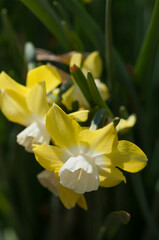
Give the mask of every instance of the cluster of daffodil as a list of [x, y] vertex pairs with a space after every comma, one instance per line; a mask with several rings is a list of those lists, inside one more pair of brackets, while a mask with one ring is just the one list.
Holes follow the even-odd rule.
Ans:
[[[102, 72], [102, 63], [98, 52], [93, 52], [84, 59], [82, 54], [76, 53], [70, 58], [69, 63], [72, 72], [72, 76], [50, 65], [43, 65], [33, 69], [28, 72], [25, 86], [18, 83], [11, 78], [3, 71], [0, 75], [0, 103], [2, 113], [11, 121], [22, 125], [26, 127], [22, 132], [17, 135], [17, 141], [20, 145], [24, 146], [26, 151], [34, 152], [36, 160], [45, 170], [38, 174], [38, 178], [41, 184], [57, 196], [58, 196], [66, 208], [72, 208], [77, 204], [84, 209], [87, 209], [87, 204], [83, 193], [96, 190], [100, 187], [110, 187], [115, 186], [123, 181], [126, 182], [125, 177], [120, 169], [134, 173], [139, 171], [144, 168], [147, 162], [147, 158], [141, 149], [131, 142], [123, 140], [118, 141], [118, 132], [126, 131], [135, 124], [136, 118], [132, 114], [127, 120], [121, 119], [116, 126], [113, 121], [111, 116], [106, 112], [106, 118], [98, 114], [100, 107], [104, 105], [109, 96], [108, 87], [99, 80]], [[82, 83], [82, 79], [86, 78], [88, 72], [91, 72], [94, 78], [92, 85], [89, 83], [85, 96]], [[100, 124], [91, 121], [94, 115], [96, 115]], [[78, 82], [75, 81], [75, 77], [76, 70], [79, 71]], [[87, 94], [90, 94], [94, 100], [95, 104], [93, 105]], [[92, 89], [99, 92], [93, 97]], [[96, 96], [100, 99], [101, 105], [96, 102]], [[91, 87], [91, 93], [88, 91]]]

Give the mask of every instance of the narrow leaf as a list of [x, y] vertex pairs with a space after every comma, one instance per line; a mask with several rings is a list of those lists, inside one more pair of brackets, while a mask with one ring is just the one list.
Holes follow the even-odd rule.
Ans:
[[154, 9], [152, 15], [152, 16], [147, 32], [142, 46], [138, 57], [136, 63], [134, 71], [134, 78], [137, 84], [141, 83], [144, 79], [148, 65], [152, 63], [151, 62], [150, 59], [154, 59], [156, 55], [156, 51], [158, 47], [159, 39], [158, 22], [159, 24], [159, 0], [156, 0], [155, 3]]
[[96, 85], [93, 77], [91, 73], [89, 71], [87, 75], [88, 85], [89, 89], [92, 96], [92, 98], [95, 104], [101, 107], [105, 108], [105, 109], [107, 113], [110, 117], [113, 117], [113, 115], [110, 110], [106, 104], [103, 100]]
[[57, 39], [61, 45], [65, 50], [69, 50], [70, 46], [69, 41], [67, 37], [67, 35], [61, 23], [61, 19], [59, 19], [59, 18], [51, 5], [49, 5], [48, 1], [38, 0], [20, 0], [23, 4], [27, 6], [37, 17], [50, 31]]
[[74, 16], [80, 20], [80, 23], [82, 27], [83, 32], [85, 33], [90, 41], [94, 46], [95, 48], [99, 50], [102, 55], [103, 55], [104, 49], [104, 36], [102, 31], [100, 27], [88, 13], [80, 3], [79, 1], [75, 0], [66, 0], [68, 1], [63, 0], [63, 2], [70, 12], [71, 11]]
[[105, 50], [106, 62], [107, 76], [110, 87], [112, 87], [113, 75], [114, 66], [113, 59], [113, 52], [112, 35], [111, 12], [111, 0], [107, 0], [106, 3], [106, 10], [105, 27], [105, 43], [106, 45]]
[[93, 105], [93, 101], [92, 96], [89, 89], [88, 85], [87, 80], [82, 72], [78, 66], [74, 64], [74, 65], [70, 67], [70, 71], [73, 78], [81, 90], [84, 96], [90, 104], [91, 106]]

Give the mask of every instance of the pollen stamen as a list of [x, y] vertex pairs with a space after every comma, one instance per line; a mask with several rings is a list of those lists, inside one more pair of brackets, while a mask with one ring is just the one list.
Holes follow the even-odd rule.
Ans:
[[79, 175], [77, 180], [80, 181], [82, 173], [82, 169], [81, 167], [79, 174]]

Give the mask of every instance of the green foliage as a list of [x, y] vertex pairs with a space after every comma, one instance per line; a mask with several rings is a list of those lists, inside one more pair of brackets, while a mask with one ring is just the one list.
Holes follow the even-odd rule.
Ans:
[[[159, 63], [159, 50], [158, 46], [159, 38], [158, 24], [159, 12], [159, 1], [145, 0], [120, 0], [116, 1], [94, 0], [86, 5], [82, 0], [60, 0], [56, 1], [36, 0], [16, 0], [8, 1], [0, 0], [1, 9], [0, 36], [0, 71], [4, 70], [20, 83], [24, 83], [27, 66], [24, 57], [24, 45], [27, 41], [31, 41], [35, 47], [45, 49], [58, 54], [73, 50], [80, 51], [91, 51], [98, 50], [102, 56], [105, 68], [102, 78], [110, 87], [112, 99], [108, 101], [109, 108], [113, 108], [115, 115], [119, 115], [119, 106], [125, 105], [129, 113], [135, 112], [137, 116], [137, 124], [130, 137], [144, 150], [150, 160], [148, 166], [142, 173], [142, 177], [134, 175], [132, 179], [128, 178], [128, 183], [111, 189], [101, 189], [97, 195], [93, 192], [87, 197], [89, 209], [87, 213], [77, 208], [68, 211], [64, 209], [57, 199], [40, 186], [35, 176], [41, 169], [36, 163], [32, 154], [27, 153], [15, 143], [17, 134], [19, 130], [16, 125], [9, 123], [2, 115], [0, 121], [0, 225], [0, 230], [4, 240], [10, 240], [5, 233], [9, 229], [13, 229], [13, 236], [22, 240], [73, 239], [98, 239], [126, 239], [158, 239], [159, 209], [157, 201], [158, 197], [158, 178], [159, 166], [158, 162], [159, 154], [159, 132], [158, 128], [159, 114], [158, 108], [159, 96], [159, 73], [158, 69]], [[83, 82], [81, 88], [91, 104], [96, 104], [109, 110], [101, 98], [95, 85], [91, 84], [92, 77], [89, 73], [87, 80], [82, 74]], [[115, 225], [108, 223], [109, 217], [105, 220], [110, 211], [125, 209], [132, 217], [127, 226], [121, 226], [118, 214], [117, 220], [119, 224]], [[78, 77], [73, 73], [74, 78], [78, 83]], [[103, 233], [103, 223], [107, 231]], [[112, 5], [106, 8], [106, 2]], [[67, 70], [65, 65], [61, 65], [63, 69]], [[48, 61], [54, 64], [56, 62]]]

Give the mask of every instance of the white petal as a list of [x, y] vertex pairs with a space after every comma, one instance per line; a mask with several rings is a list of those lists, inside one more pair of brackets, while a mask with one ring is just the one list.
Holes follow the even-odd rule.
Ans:
[[33, 143], [38, 144], [48, 144], [50, 141], [50, 136], [46, 129], [45, 124], [36, 122], [34, 122], [27, 127], [20, 133], [17, 136], [17, 140], [18, 144], [19, 144], [25, 147], [25, 150], [29, 152], [32, 152], [32, 145]]
[[37, 177], [40, 183], [56, 196], [58, 196], [58, 193], [57, 188], [59, 185], [59, 183], [56, 178], [53, 171], [49, 171], [45, 170], [43, 171], [37, 175]]
[[64, 186], [71, 189], [77, 193], [82, 194], [85, 192], [89, 192], [98, 189], [100, 181], [99, 180], [98, 172], [93, 158], [89, 156], [83, 155], [77, 155], [79, 156], [69, 158], [66, 162], [60, 169], [59, 171], [60, 183]]

